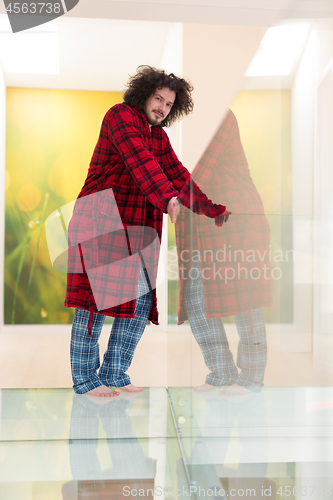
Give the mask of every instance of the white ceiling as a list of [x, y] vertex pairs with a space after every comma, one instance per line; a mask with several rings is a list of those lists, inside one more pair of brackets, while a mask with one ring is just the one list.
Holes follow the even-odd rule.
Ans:
[[189, 23], [195, 23], [252, 26], [271, 26], [277, 18], [289, 19], [302, 18], [314, 18], [333, 17], [333, 0], [327, 0], [130, 0], [80, 0], [76, 7], [66, 15], [75, 17], [150, 20]]
[[[21, 74], [10, 72], [2, 55], [12, 38], [20, 34], [12, 34], [2, 1], [0, 4], [0, 39], [0, 63], [3, 67], [6, 85], [16, 87], [49, 88], [107, 91], [122, 91], [129, 74], [133, 74], [139, 64], [148, 64], [159, 67], [161, 63], [166, 42], [176, 23], [181, 22], [263, 26], [268, 27], [285, 18], [333, 17], [333, 0], [144, 0], [133, 0], [129, 2], [125, 0], [80, 0], [77, 6], [65, 15], [42, 27], [57, 25], [59, 36], [59, 55], [60, 75]], [[7, 29], [3, 29], [1, 23], [7, 23]], [[36, 36], [29, 30], [31, 36]]]
[[[65, 16], [49, 23], [58, 26], [60, 75], [52, 75], [24, 74], [10, 72], [3, 56], [3, 51], [7, 51], [12, 38], [21, 34], [4, 33], [0, 35], [0, 59], [4, 72], [6, 85], [10, 87], [49, 88], [107, 91], [122, 91], [129, 74], [135, 73], [136, 68], [141, 64], [148, 64], [159, 67], [168, 35], [173, 23], [161, 23], [145, 21], [134, 21], [66, 18]], [[37, 34], [33, 34], [30, 30], [29, 36], [43, 38]], [[0, 26], [2, 21], [6, 21], [6, 16], [0, 16]]]
[[[200, 23], [208, 24], [239, 25], [270, 26], [276, 18], [285, 14], [289, 17], [295, 9], [293, 5], [306, 0], [130, 0], [81, 0], [74, 8], [66, 14], [66, 17], [75, 17], [109, 19], [151, 20], [165, 22]], [[0, 13], [5, 13], [5, 7], [0, 1]], [[310, 0], [314, 3], [327, 1], [325, 0]]]

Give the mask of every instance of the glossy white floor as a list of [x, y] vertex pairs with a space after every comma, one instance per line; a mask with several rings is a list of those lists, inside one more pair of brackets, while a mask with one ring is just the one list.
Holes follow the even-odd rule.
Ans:
[[218, 389], [205, 393], [194, 392], [191, 388], [148, 388], [141, 393], [131, 395], [123, 393], [117, 398], [103, 400], [74, 395], [71, 389], [1, 389], [1, 447], [0, 500], [29, 500], [143, 498], [196, 498], [238, 498], [247, 497], [279, 499], [311, 499], [320, 500], [333, 497], [333, 389], [329, 387], [266, 387], [260, 392], [235, 397], [220, 394]]

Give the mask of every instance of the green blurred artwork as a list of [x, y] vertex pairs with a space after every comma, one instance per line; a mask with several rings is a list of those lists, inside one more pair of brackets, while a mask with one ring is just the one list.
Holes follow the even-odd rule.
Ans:
[[107, 110], [122, 99], [122, 93], [8, 88], [7, 93], [7, 130], [5, 224], [5, 299], [4, 308], [5, 324], [55, 324], [68, 323], [72, 321], [74, 310], [63, 307], [67, 275], [54, 270], [51, 264], [45, 236], [45, 219], [53, 212], [76, 198], [84, 182], [93, 150], [97, 140], [101, 122]]

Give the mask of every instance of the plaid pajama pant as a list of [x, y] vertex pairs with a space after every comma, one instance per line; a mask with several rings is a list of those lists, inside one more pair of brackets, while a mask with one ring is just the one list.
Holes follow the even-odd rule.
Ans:
[[[267, 346], [265, 325], [261, 309], [257, 309], [234, 316], [235, 321], [240, 339], [238, 347], [237, 360], [237, 366], [241, 369], [239, 373], [233, 359], [224, 327], [221, 318], [206, 318], [204, 291], [201, 274], [200, 262], [192, 262], [188, 278], [185, 285], [184, 293], [185, 305], [192, 332], [201, 350], [206, 365], [210, 372], [206, 378], [206, 383], [215, 386], [236, 384], [248, 387], [262, 386], [267, 360]], [[251, 314], [253, 326], [251, 330], [249, 314]]]
[[153, 293], [145, 270], [141, 266], [139, 278], [135, 311], [135, 318], [114, 318], [107, 349], [104, 355], [103, 362], [100, 367], [99, 346], [99, 339], [105, 318], [103, 314], [94, 313], [92, 324], [92, 334], [90, 338], [88, 333], [89, 311], [80, 308], [76, 308], [72, 329], [70, 351], [73, 388], [76, 393], [83, 394], [101, 385], [116, 387], [121, 387], [131, 384], [130, 378], [126, 373], [132, 361], [135, 349], [143, 333], [151, 310]]

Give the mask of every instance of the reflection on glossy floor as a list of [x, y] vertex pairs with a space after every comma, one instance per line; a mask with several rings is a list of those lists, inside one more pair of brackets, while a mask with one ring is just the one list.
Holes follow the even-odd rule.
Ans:
[[146, 388], [143, 393], [129, 394], [123, 393], [117, 398], [103, 399], [74, 395], [71, 389], [2, 389], [1, 394], [0, 500], [26, 500], [152, 498], [237, 498], [247, 497], [279, 499], [314, 499], [333, 498], [333, 388], [325, 387], [291, 388], [271, 387], [242, 396], [222, 396], [218, 389], [205, 393], [198, 393], [188, 388]]

